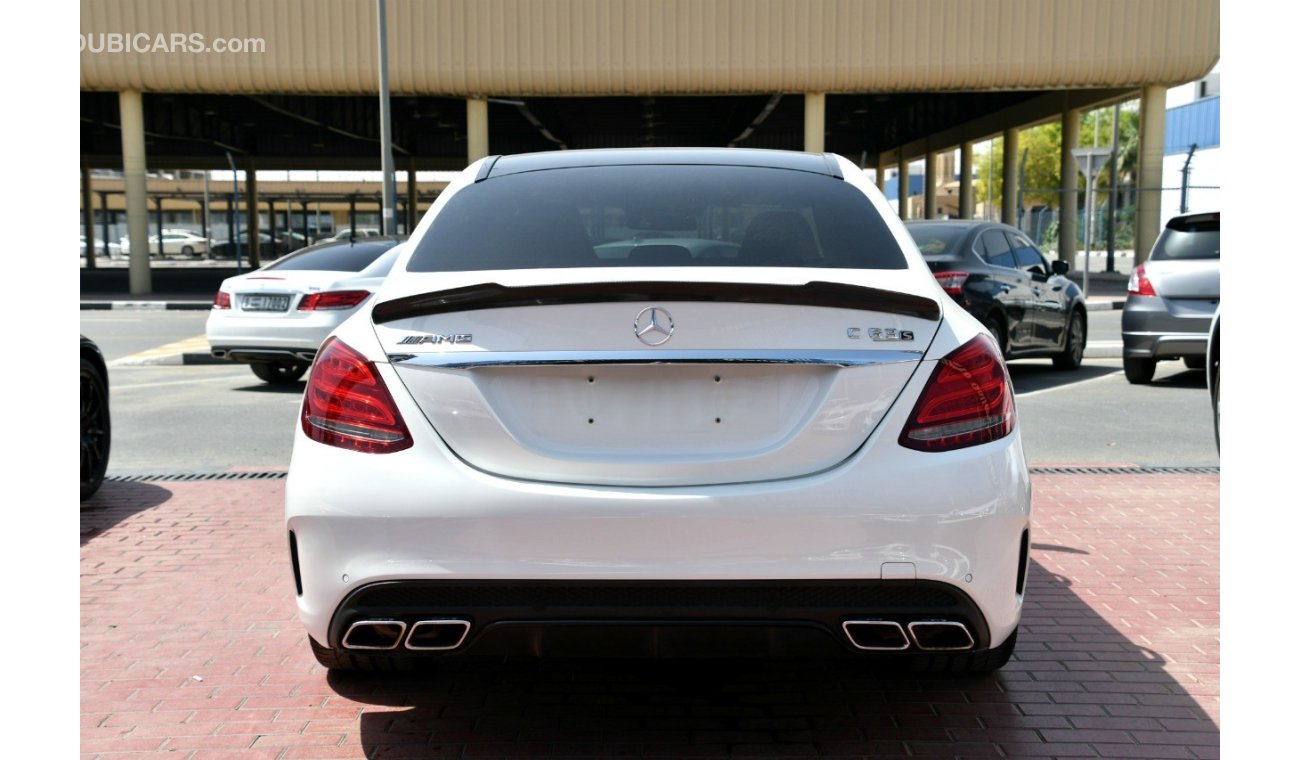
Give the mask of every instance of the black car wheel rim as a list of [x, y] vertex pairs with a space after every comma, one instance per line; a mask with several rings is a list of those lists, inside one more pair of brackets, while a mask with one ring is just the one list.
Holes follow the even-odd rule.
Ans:
[[1081, 319], [1076, 315], [1071, 319], [1069, 339], [1071, 355], [1073, 360], [1076, 364], [1082, 361], [1083, 348], [1083, 332]]
[[102, 383], [91, 371], [83, 370], [81, 376], [81, 483], [83, 487], [93, 485], [102, 474], [106, 463], [107, 451], [107, 403]]

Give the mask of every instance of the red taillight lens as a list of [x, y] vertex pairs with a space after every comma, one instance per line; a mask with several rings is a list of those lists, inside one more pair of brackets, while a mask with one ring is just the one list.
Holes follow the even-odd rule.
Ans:
[[1157, 295], [1152, 284], [1146, 275], [1145, 265], [1139, 265], [1133, 271], [1129, 279], [1127, 288], [1129, 294], [1144, 296], [1155, 296]]
[[214, 298], [213, 305], [215, 309], [231, 309], [231, 294], [224, 291], [219, 291]]
[[305, 296], [299, 303], [298, 310], [331, 310], [351, 308], [359, 304], [370, 295], [369, 291], [361, 290], [347, 290], [316, 293]]
[[981, 334], [940, 360], [916, 404], [899, 440], [901, 446], [920, 451], [933, 452], [954, 450], [998, 440], [1010, 434], [1015, 425], [1015, 409], [1005, 366], [997, 349], [988, 337]]
[[343, 342], [330, 338], [322, 347], [315, 360], [304, 398], [302, 416], [302, 428], [310, 439], [326, 444], [368, 453], [389, 453], [409, 448], [413, 442], [392, 397], [373, 364]]
[[937, 272], [934, 275], [939, 284], [947, 294], [954, 296], [960, 296], [962, 292], [962, 288], [965, 282], [968, 278], [970, 274], [963, 272]]

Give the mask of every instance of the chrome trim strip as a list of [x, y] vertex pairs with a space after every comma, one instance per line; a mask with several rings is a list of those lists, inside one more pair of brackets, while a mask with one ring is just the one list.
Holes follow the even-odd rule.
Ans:
[[[916, 644], [917, 648], [926, 651], [962, 651], [971, 649], [974, 645], [974, 640], [966, 626], [962, 623], [953, 621], [913, 621], [908, 624], [908, 630]], [[952, 627], [956, 627], [967, 637], [968, 643], [963, 646], [955, 647], [931, 647], [923, 646], [915, 631], [915, 626]]]
[[[908, 649], [910, 645], [908, 637], [901, 624], [895, 621], [871, 620], [852, 620], [841, 623], [844, 632], [851, 645], [860, 650], [867, 651], [902, 651]], [[881, 626], [895, 628], [903, 643], [901, 647], [875, 647], [859, 645], [854, 639], [849, 629], [850, 626]]]
[[[375, 650], [386, 651], [396, 649], [401, 643], [406, 633], [407, 625], [404, 621], [396, 620], [363, 620], [352, 624], [342, 638], [341, 647], [352, 650]], [[396, 625], [400, 627], [399, 635], [391, 646], [379, 647], [347, 644], [348, 639], [354, 630], [360, 626], [375, 626], [378, 625]]]
[[512, 352], [468, 351], [414, 354], [396, 353], [387, 355], [390, 361], [405, 366], [446, 369], [470, 369], [486, 367], [609, 364], [658, 364], [681, 363], [708, 364], [787, 364], [853, 367], [919, 362], [924, 351], [884, 350], [722, 350], [700, 349], [699, 350], [563, 351]]
[[[410, 634], [407, 638], [406, 648], [410, 650], [423, 651], [442, 651], [456, 649], [462, 645], [471, 627], [470, 623], [465, 620], [449, 619], [447, 620], [429, 620], [416, 622], [411, 628]], [[463, 632], [457, 641], [449, 646], [431, 647], [415, 646], [410, 642], [421, 626], [445, 626], [447, 625], [463, 625]]]

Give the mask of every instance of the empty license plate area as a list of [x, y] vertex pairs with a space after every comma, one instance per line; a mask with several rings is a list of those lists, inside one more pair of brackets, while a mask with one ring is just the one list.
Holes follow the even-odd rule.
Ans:
[[246, 294], [241, 296], [240, 304], [242, 311], [267, 312], [284, 312], [288, 310], [292, 296], [285, 294]]

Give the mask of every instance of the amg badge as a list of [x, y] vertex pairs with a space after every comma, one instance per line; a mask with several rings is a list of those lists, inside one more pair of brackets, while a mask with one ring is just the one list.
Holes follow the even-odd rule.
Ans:
[[401, 345], [440, 344], [466, 344], [472, 342], [472, 334], [426, 334], [424, 335], [410, 335], [404, 337], [397, 342]]
[[869, 337], [874, 341], [914, 341], [914, 331], [906, 330], [901, 330], [894, 328], [882, 328], [870, 327], [867, 331]]

